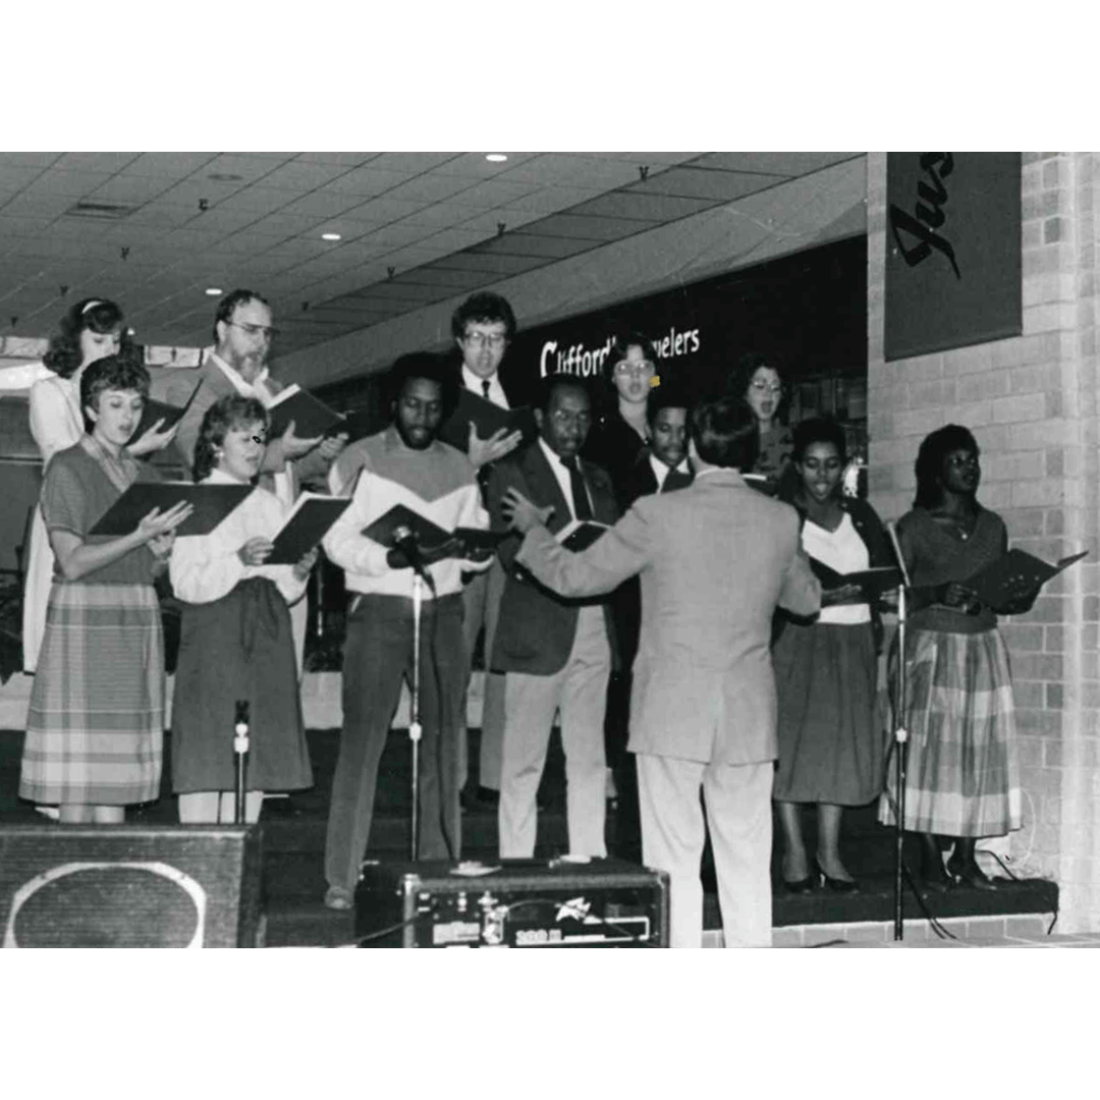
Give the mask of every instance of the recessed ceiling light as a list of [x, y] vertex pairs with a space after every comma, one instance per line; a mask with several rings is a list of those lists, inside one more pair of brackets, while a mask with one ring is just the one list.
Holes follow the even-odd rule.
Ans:
[[498, 163], [505, 162], [508, 158], [506, 154], [496, 153], [486, 154], [486, 159], [491, 162]]
[[330, 241], [337, 241], [341, 239], [341, 233], [327, 232], [321, 235], [323, 240]]
[[211, 287], [206, 289], [204, 293], [208, 296], [220, 296], [223, 292], [221, 288]]

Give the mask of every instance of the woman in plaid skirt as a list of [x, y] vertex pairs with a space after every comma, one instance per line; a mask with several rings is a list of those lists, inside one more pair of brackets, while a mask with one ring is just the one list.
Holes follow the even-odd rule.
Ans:
[[[976, 495], [980, 480], [979, 447], [966, 427], [947, 425], [923, 439], [916, 463], [917, 490], [913, 509], [898, 522], [898, 538], [911, 581], [906, 647], [907, 681], [905, 724], [909, 740], [904, 827], [923, 835], [923, 877], [927, 887], [941, 891], [957, 881], [987, 891], [996, 887], [975, 862], [975, 844], [978, 837], [1003, 835], [1021, 827], [1020, 793], [1016, 755], [1014, 710], [1009, 655], [996, 626], [996, 615], [966, 582], [1007, 552], [1007, 532], [1001, 517], [978, 504]], [[880, 821], [894, 823], [896, 794], [890, 784], [880, 803]], [[1017, 593], [1008, 613], [1025, 613], [1034, 602], [1038, 589]], [[954, 848], [945, 869], [937, 837], [954, 839]]]
[[117, 823], [123, 821], [125, 805], [156, 799], [159, 789], [163, 727], [163, 651], [159, 607], [152, 583], [156, 573], [164, 569], [176, 527], [190, 515], [191, 506], [183, 503], [163, 513], [154, 508], [131, 533], [120, 537], [90, 535], [91, 528], [136, 480], [158, 479], [155, 470], [137, 463], [127, 451], [127, 443], [139, 424], [150, 379], [142, 364], [126, 354], [103, 357], [86, 368], [80, 380], [81, 407], [90, 428], [75, 445], [54, 455], [46, 473], [40, 502], [56, 563], [43, 640], [30, 700], [19, 796], [42, 803], [59, 803], [62, 823]]

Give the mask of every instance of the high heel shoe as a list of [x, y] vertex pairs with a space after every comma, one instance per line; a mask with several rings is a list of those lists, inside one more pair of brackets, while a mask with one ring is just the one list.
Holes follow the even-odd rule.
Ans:
[[822, 887], [836, 893], [853, 893], [859, 890], [858, 883], [854, 880], [833, 878], [825, 872], [819, 860], [815, 858], [815, 865]]
[[785, 890], [789, 893], [799, 895], [809, 894], [813, 891], [815, 884], [815, 879], [813, 875], [808, 875], [801, 879], [792, 881], [784, 879], [783, 883]]
[[951, 858], [947, 862], [947, 871], [954, 881], [975, 889], [986, 891], [996, 891], [998, 888], [997, 884], [982, 872], [976, 862], [968, 863], [956, 863]]

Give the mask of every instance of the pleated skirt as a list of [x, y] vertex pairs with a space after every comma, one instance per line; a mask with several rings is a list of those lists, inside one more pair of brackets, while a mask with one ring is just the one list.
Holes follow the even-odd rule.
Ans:
[[[1014, 709], [1009, 654], [996, 628], [973, 635], [919, 630], [910, 630], [907, 637], [908, 670], [906, 726], [909, 735], [904, 823], [906, 829], [955, 837], [1001, 836], [1021, 827], [1021, 798], [1016, 750]], [[888, 825], [896, 822], [896, 793], [894, 769], [891, 765], [886, 790], [880, 802], [879, 820]], [[896, 666], [896, 646], [890, 662]]]
[[773, 654], [778, 703], [777, 727], [778, 759], [773, 798], [783, 801], [862, 805], [875, 799], [882, 790], [883, 737], [877, 717], [876, 692], [877, 664], [872, 624], [816, 624], [805, 626], [787, 623], [775, 644]]
[[29, 704], [19, 792], [21, 797], [41, 803], [124, 805], [150, 801], [158, 798], [162, 766], [164, 702], [164, 657], [160, 607], [151, 585], [54, 583], [47, 607], [46, 627]]

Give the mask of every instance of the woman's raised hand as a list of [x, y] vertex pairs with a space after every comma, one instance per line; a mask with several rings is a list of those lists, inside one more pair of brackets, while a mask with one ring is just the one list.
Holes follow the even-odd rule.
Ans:
[[261, 566], [274, 548], [273, 542], [265, 537], [257, 536], [248, 540], [237, 552], [240, 560], [247, 566]]

